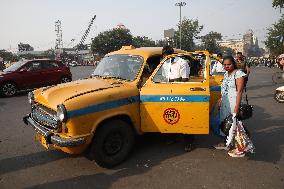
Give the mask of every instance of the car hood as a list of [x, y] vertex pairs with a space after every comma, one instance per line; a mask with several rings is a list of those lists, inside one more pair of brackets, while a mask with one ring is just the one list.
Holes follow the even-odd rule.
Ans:
[[103, 90], [115, 87], [116, 86], [112, 85], [113, 81], [93, 78], [91, 79], [87, 79], [79, 80], [54, 86], [45, 87], [40, 90], [35, 91], [35, 100], [40, 103], [44, 105], [53, 109], [56, 109], [57, 105], [64, 103], [64, 102], [77, 97], [85, 94], [90, 93], [101, 90]]

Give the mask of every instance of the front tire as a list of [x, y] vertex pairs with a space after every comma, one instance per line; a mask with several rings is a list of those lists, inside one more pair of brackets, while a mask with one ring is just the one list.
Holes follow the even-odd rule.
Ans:
[[69, 77], [63, 76], [60, 81], [60, 83], [66, 83], [71, 81], [71, 79]]
[[122, 120], [112, 120], [103, 124], [96, 132], [94, 136], [93, 142], [90, 149], [90, 155], [96, 162], [99, 166], [107, 168], [111, 168], [121, 163], [127, 158], [131, 151], [133, 147], [135, 139], [133, 130], [131, 126], [126, 122]]
[[284, 91], [276, 91], [276, 93], [274, 95], [274, 99], [279, 103], [284, 103]]
[[17, 92], [17, 88], [15, 84], [11, 82], [7, 82], [1, 85], [3, 86], [0, 87], [0, 91], [3, 96], [8, 97], [14, 96]]

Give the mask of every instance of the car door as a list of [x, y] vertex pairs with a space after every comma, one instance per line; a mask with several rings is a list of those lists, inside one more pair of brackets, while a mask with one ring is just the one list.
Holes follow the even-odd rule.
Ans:
[[19, 78], [23, 81], [21, 81], [23, 88], [27, 89], [31, 89], [35, 88], [40, 87], [44, 79], [42, 76], [41, 71], [42, 70], [41, 63], [38, 61], [32, 61], [25, 64], [25, 65], [20, 68], [19, 73], [20, 77]]
[[42, 74], [45, 78], [44, 83], [43, 81], [42, 86], [45, 86], [55, 84], [59, 81], [62, 74], [62, 72], [58, 64], [56, 61], [50, 60], [44, 60], [46, 61], [42, 61], [42, 68], [43, 66]]
[[[191, 134], [209, 134], [209, 101], [210, 97], [209, 76], [209, 67], [208, 65], [209, 57], [203, 54], [206, 58], [203, 68], [197, 73], [200, 75], [190, 76], [189, 82], [169, 82], [167, 73], [171, 66], [172, 59], [179, 55], [175, 55], [165, 58], [140, 90], [140, 104], [141, 126], [141, 130], [144, 132], [178, 133]], [[191, 55], [191, 53], [184, 54], [185, 55]]]
[[[225, 72], [213, 72], [211, 71], [210, 74], [210, 113], [213, 110], [214, 106], [221, 97], [221, 87]], [[217, 61], [223, 61], [218, 59], [212, 56], [210, 56], [210, 71], [211, 70], [212, 70], [213, 64], [217, 63]]]

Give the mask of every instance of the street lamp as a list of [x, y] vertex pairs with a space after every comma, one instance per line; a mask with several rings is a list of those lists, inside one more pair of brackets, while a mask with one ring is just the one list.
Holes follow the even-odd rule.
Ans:
[[181, 27], [181, 7], [186, 5], [186, 3], [184, 2], [179, 2], [175, 4], [175, 6], [179, 6], [180, 8], [180, 29], [179, 27], [180, 31], [180, 50], [181, 48], [181, 34], [182, 36], [181, 32], [182, 34]]

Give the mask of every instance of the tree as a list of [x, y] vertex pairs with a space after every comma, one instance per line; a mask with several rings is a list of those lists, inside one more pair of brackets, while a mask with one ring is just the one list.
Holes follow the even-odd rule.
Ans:
[[282, 15], [280, 19], [277, 23], [273, 24], [272, 27], [268, 28], [268, 31], [265, 43], [266, 47], [269, 49], [271, 54], [273, 55], [277, 55], [283, 53], [284, 47], [283, 49], [284, 39], [284, 15]]
[[126, 45], [130, 45], [133, 43], [132, 40], [132, 36], [129, 30], [128, 29], [116, 28], [111, 30], [110, 30], [99, 33], [98, 36], [95, 37], [92, 42], [91, 49], [93, 53], [97, 53], [101, 56], [102, 56], [108, 53], [119, 49], [123, 46]]
[[75, 46], [74, 49], [77, 49], [78, 47], [78, 50], [88, 50], [88, 45], [86, 44], [79, 44]]
[[33, 51], [34, 49], [31, 45], [22, 43], [19, 43], [18, 46], [18, 51]]
[[3, 49], [4, 50], [0, 50], [0, 58], [1, 56], [4, 60], [5, 61], [14, 61], [18, 58], [10, 52], [7, 52], [7, 51]]
[[155, 45], [155, 41], [154, 41], [151, 39], [145, 36], [135, 36], [137, 37], [133, 37], [132, 42], [132, 44], [136, 47], [154, 47]]
[[205, 49], [209, 51], [211, 53], [216, 53], [220, 52], [221, 49], [218, 43], [216, 42], [222, 40], [222, 36], [221, 33], [216, 32], [212, 31], [209, 32], [209, 33], [203, 36], [201, 36], [201, 41], [203, 49]]
[[[200, 25], [198, 20], [191, 20], [185, 17], [184, 17], [181, 24], [182, 35], [181, 39], [182, 43], [181, 45], [182, 49], [187, 51], [191, 51], [195, 49], [195, 45], [194, 40], [198, 38], [198, 34], [200, 33], [204, 26]], [[178, 24], [178, 31], [175, 32], [174, 38], [175, 44], [178, 46], [176, 47], [180, 47], [180, 31], [179, 33], [180, 24]]]
[[284, 8], [284, 0], [273, 0], [272, 5], [274, 8], [281, 8], [279, 9]]

